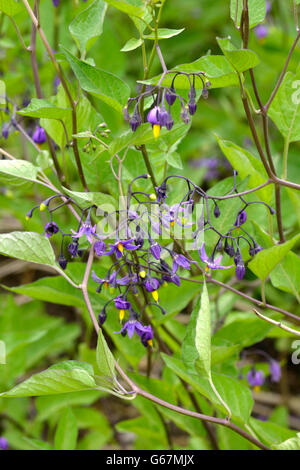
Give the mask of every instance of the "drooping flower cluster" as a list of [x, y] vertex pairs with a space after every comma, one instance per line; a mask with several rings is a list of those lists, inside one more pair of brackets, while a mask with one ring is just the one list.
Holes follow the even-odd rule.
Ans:
[[[111, 265], [105, 275], [99, 276], [97, 266], [92, 272], [92, 279], [98, 285], [97, 292], [107, 289], [107, 293], [114, 294], [102, 308], [99, 317], [99, 324], [104, 325], [112, 305], [119, 311], [119, 318], [123, 325], [119, 333], [130, 338], [136, 333], [144, 346], [151, 345], [154, 333], [150, 325], [146, 326], [142, 323], [146, 318], [146, 306], [151, 305], [157, 307], [164, 314], [164, 309], [159, 305], [160, 289], [169, 282], [179, 287], [181, 283], [181, 269], [196, 275], [201, 272], [210, 276], [218, 270], [228, 270], [235, 266], [236, 275], [239, 280], [243, 279], [246, 271], [243, 242], [248, 248], [249, 257], [253, 257], [262, 249], [244, 228], [247, 221], [247, 207], [255, 202], [246, 202], [237, 192], [235, 172], [232, 193], [236, 193], [241, 202], [241, 206], [225, 233], [221, 233], [212, 222], [213, 218], [218, 219], [222, 216], [219, 199], [226, 203], [226, 196], [211, 196], [189, 179], [178, 175], [169, 175], [153, 193], [140, 191], [144, 180], [150, 175], [144, 174], [136, 178], [130, 183], [126, 203], [110, 213], [103, 211], [100, 221], [95, 221], [95, 205], [82, 209], [71, 197], [61, 194], [52, 196], [30, 210], [27, 215], [28, 220], [38, 207], [49, 214], [49, 220], [44, 227], [44, 235], [48, 238], [61, 235], [61, 247], [58, 261], [61, 268], [66, 269], [69, 260], [78, 257], [82, 258], [86, 249], [92, 247], [97, 258], [111, 257]], [[53, 219], [54, 212], [67, 204], [72, 204], [73, 208], [80, 212], [78, 227], [66, 234]], [[183, 180], [187, 188], [180, 196], [179, 203], [167, 205], [169, 190], [176, 191], [176, 183]], [[142, 292], [146, 302], [143, 308], [136, 301], [136, 295]], [[209, 231], [214, 234], [216, 242], [204, 241], [203, 237]], [[187, 251], [184, 245], [190, 237], [192, 245], [191, 252]], [[228, 265], [223, 259], [224, 255], [233, 258], [233, 263]], [[58, 199], [64, 200], [54, 206]], [[133, 189], [138, 184], [138, 191]], [[268, 205], [269, 212], [274, 212]]]
[[[139, 95], [129, 99], [123, 110], [124, 118], [130, 125], [133, 132], [144, 122], [149, 122], [152, 126], [154, 138], [158, 138], [160, 134], [161, 128], [165, 127], [167, 130], [171, 130], [174, 124], [174, 119], [171, 113], [171, 109], [175, 102], [179, 100], [181, 108], [180, 118], [187, 125], [190, 121], [190, 117], [196, 113], [197, 107], [197, 102], [200, 96], [207, 100], [208, 96], [208, 89], [211, 83], [207, 80], [204, 72], [186, 72], [166, 69], [159, 49], [159, 56], [163, 65], [164, 71], [156, 86], [143, 85]], [[188, 100], [180, 95], [176, 89], [176, 79], [181, 76], [185, 76], [189, 84]], [[145, 114], [144, 101], [152, 97], [152, 103], [150, 111]], [[170, 74], [174, 76], [169, 87], [162, 85], [164, 79]], [[201, 92], [197, 92], [196, 81], [199, 80]], [[130, 108], [133, 110], [130, 115]]]

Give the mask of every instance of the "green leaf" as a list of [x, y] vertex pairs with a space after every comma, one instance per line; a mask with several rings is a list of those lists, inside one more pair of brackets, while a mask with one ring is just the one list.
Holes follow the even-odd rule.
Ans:
[[199, 297], [192, 312], [184, 340], [182, 346], [182, 358], [185, 365], [188, 369], [195, 372], [195, 363], [197, 360], [197, 368], [202, 376], [209, 377], [211, 369], [211, 324], [209, 302], [208, 294], [206, 284], [204, 283], [201, 297]]
[[0, 11], [1, 11], [7, 15], [12, 17], [13, 16], [22, 11], [23, 7], [21, 1], [15, 0], [0, 0]]
[[60, 276], [53, 276], [51, 277], [44, 277], [32, 283], [14, 287], [2, 286], [6, 289], [13, 292], [47, 302], [70, 306], [84, 307], [84, 301], [80, 290], [73, 287], [64, 279]]
[[24, 441], [34, 450], [54, 450], [52, 446], [48, 443], [38, 439], [34, 439], [26, 437], [24, 437]]
[[25, 116], [36, 118], [58, 119], [62, 119], [67, 116], [70, 109], [66, 109], [55, 106], [54, 104], [44, 99], [39, 99], [33, 98], [28, 106], [22, 110], [18, 111], [18, 114]]
[[299, 88], [300, 72], [296, 75], [288, 71], [278, 91], [273, 100], [269, 109], [269, 115], [276, 125], [283, 136], [290, 142], [300, 141], [300, 125], [299, 110], [300, 100], [298, 88]]
[[0, 396], [7, 397], [14, 397], [37, 396], [49, 395], [81, 391], [95, 389], [96, 385], [93, 376], [89, 374], [85, 368], [79, 368], [78, 364], [76, 363], [73, 369], [68, 369], [50, 368], [40, 373], [34, 375], [25, 381], [19, 384], [7, 392], [3, 392]]
[[37, 176], [38, 174], [39, 168], [27, 161], [21, 160], [0, 160], [0, 176], [5, 175], [5, 179], [7, 183], [15, 183], [20, 181], [18, 180], [36, 181]]
[[273, 286], [285, 292], [288, 292], [294, 295], [300, 304], [300, 260], [299, 256], [292, 252], [289, 252], [285, 257], [273, 270], [270, 275], [271, 283], [272, 281]]
[[[134, 133], [130, 130], [126, 131], [118, 137], [110, 144], [109, 149], [109, 154], [113, 155], [128, 147], [135, 146], [157, 142], [158, 140], [154, 138], [152, 129], [150, 123], [143, 123]], [[182, 128], [187, 125], [181, 123], [174, 126], [170, 132], [166, 129], [162, 129], [159, 138], [159, 141], [163, 141], [165, 138], [170, 139], [179, 132], [182, 133]]]
[[265, 422], [251, 417], [249, 422], [250, 426], [261, 441], [265, 444], [273, 447], [280, 444], [284, 441], [296, 437], [297, 435], [296, 431], [289, 430], [274, 423], [270, 422]]
[[236, 49], [229, 38], [217, 38], [217, 41], [221, 49], [225, 56], [237, 72], [240, 73], [253, 68], [258, 65], [260, 61], [256, 53], [248, 49], [247, 50], [243, 49]]
[[78, 434], [77, 421], [70, 407], [67, 407], [64, 412], [58, 423], [54, 439], [55, 450], [75, 450]]
[[232, 319], [214, 334], [212, 340], [212, 344], [216, 345], [220, 343], [220, 341], [226, 342], [236, 345], [240, 351], [241, 350], [259, 342], [263, 340], [266, 336], [274, 327], [270, 324], [265, 322], [263, 323], [251, 313], [244, 312], [241, 314], [235, 311], [232, 315]]
[[78, 46], [81, 52], [83, 57], [91, 44], [91, 39], [95, 38], [101, 35], [103, 30], [103, 24], [106, 11], [108, 5], [102, 0], [95, 0], [87, 9], [83, 11], [73, 20], [69, 26], [69, 29], [71, 34]]
[[115, 198], [111, 195], [99, 192], [77, 192], [69, 190], [66, 188], [63, 189], [69, 195], [77, 202], [81, 205], [88, 207], [88, 206], [95, 205], [98, 207], [105, 206], [111, 206], [114, 210], [117, 206], [117, 202]]
[[117, 76], [98, 68], [92, 66], [78, 59], [70, 53], [67, 49], [60, 45], [60, 47], [80, 84], [81, 87], [86, 91], [97, 97], [109, 106], [122, 114], [122, 110], [128, 99], [130, 92], [129, 86]]
[[[162, 28], [158, 28], [157, 34], [157, 38], [161, 40], [163, 39], [167, 39], [178, 35], [182, 32], [183, 32], [185, 28], [179, 29], [172, 29]], [[149, 39], [153, 40], [157, 39], [153, 31], [151, 34], [147, 35], [144, 36], [145, 39]]]
[[[266, 0], [248, 0], [249, 20], [249, 25], [251, 29], [258, 24], [264, 21], [266, 14]], [[230, 12], [232, 20], [235, 21], [237, 15], [237, 25], [240, 26], [240, 22], [243, 6], [243, 0], [231, 0], [230, 8]], [[238, 3], [238, 11], [236, 12], [237, 1]]]
[[101, 329], [100, 328], [98, 335], [97, 351], [96, 352], [97, 364], [101, 375], [109, 377], [115, 377], [115, 361], [113, 356], [108, 346], [104, 337]]
[[[212, 372], [212, 379], [215, 387], [222, 398], [229, 406], [233, 417], [241, 423], [247, 423], [251, 414], [253, 403], [251, 392], [248, 387], [244, 386], [241, 382], [231, 377], [225, 375]], [[164, 354], [161, 355], [167, 367], [189, 384], [197, 391], [212, 402], [219, 410], [225, 413], [228, 413], [228, 411], [215, 393], [210, 384], [208, 379], [192, 373], [187, 370], [182, 361]]]
[[56, 267], [55, 255], [49, 240], [43, 235], [33, 232], [13, 232], [0, 235], [0, 253], [6, 256], [45, 265]]
[[[211, 84], [211, 88], [216, 88], [239, 85], [238, 77], [235, 70], [225, 56], [219, 55], [206, 55], [191, 63], [184, 64], [173, 67], [174, 70], [185, 72], [195, 73], [204, 72]], [[190, 83], [186, 77], [179, 75], [176, 79], [176, 89], [190, 89]], [[153, 84], [157, 84], [161, 77], [162, 76], [158, 76], [146, 81], [140, 81], [140, 83]], [[173, 76], [171, 77], [167, 76], [163, 81], [161, 85], [171, 87]], [[202, 89], [201, 82], [197, 80], [194, 87]]]
[[122, 52], [126, 52], [134, 50], [141, 46], [143, 44], [143, 40], [142, 39], [130, 38], [132, 39], [128, 40], [121, 50]]
[[[216, 136], [219, 145], [222, 151], [231, 164], [238, 172], [240, 177], [244, 179], [249, 175], [249, 187], [254, 188], [267, 181], [268, 177], [261, 161], [256, 158], [247, 151], [229, 141], [223, 140]], [[270, 185], [256, 192], [265, 203], [270, 203], [272, 196], [272, 189]]]
[[181, 157], [179, 153], [175, 152], [170, 152], [172, 153], [166, 153], [164, 156], [165, 159], [168, 164], [174, 168], [183, 169], [183, 167]]
[[108, 4], [131, 16], [136, 16], [134, 17], [142, 18], [144, 14], [145, 10], [145, 6], [143, 1], [141, 0], [105, 0]]
[[271, 272], [284, 258], [287, 254], [293, 247], [295, 243], [300, 239], [300, 235], [298, 235], [286, 242], [261, 251], [254, 258], [248, 265], [252, 272], [262, 280], [265, 280]]
[[300, 450], [300, 434], [299, 432], [296, 436], [289, 439], [281, 443], [271, 447], [274, 449], [277, 450]]

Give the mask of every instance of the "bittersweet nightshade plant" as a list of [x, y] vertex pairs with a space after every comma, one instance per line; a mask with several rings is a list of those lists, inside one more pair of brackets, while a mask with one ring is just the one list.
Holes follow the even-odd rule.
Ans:
[[[300, 443], [296, 429], [287, 429], [288, 420], [297, 428], [297, 413], [292, 400], [300, 388], [293, 368], [299, 357], [295, 337], [300, 336], [299, 218], [298, 149], [300, 123], [298, 109], [299, 43], [298, 0], [289, 0], [293, 16], [284, 2], [238, 0], [207, 2], [170, 0], [70, 1], [7, 0], [0, 3], [1, 49], [0, 111], [1, 123], [0, 176], [0, 286], [8, 284], [9, 296], [0, 291], [0, 435], [0, 447], [46, 449], [124, 448], [122, 433], [126, 432], [127, 449], [243, 449], [299, 449]], [[111, 409], [111, 395], [128, 401], [125, 407], [114, 406], [114, 413], [101, 413]], [[37, 300], [25, 302], [25, 294]]]

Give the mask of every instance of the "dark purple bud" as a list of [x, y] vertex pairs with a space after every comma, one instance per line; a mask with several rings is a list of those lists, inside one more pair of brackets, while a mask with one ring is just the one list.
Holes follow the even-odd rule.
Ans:
[[197, 105], [195, 101], [193, 100], [192, 100], [188, 103], [188, 107], [190, 115], [194, 115], [195, 114], [197, 109]]
[[76, 257], [77, 254], [79, 254], [78, 249], [78, 242], [74, 242], [74, 241], [68, 245], [68, 248], [67, 248], [72, 257]]
[[170, 113], [168, 113], [168, 118], [165, 125], [166, 125], [167, 130], [171, 130], [174, 124], [174, 122], [172, 117]]
[[100, 325], [102, 326], [105, 322], [107, 317], [105, 310], [106, 309], [103, 309], [98, 316], [98, 320]]
[[214, 215], [217, 219], [220, 215], [220, 210], [218, 205], [216, 204], [215, 203], [214, 211]]
[[232, 241], [230, 245], [229, 242], [227, 238], [226, 237], [224, 249], [225, 253], [229, 255], [230, 257], [234, 257], [235, 255], [235, 251]]
[[67, 266], [67, 262], [66, 258], [62, 255], [60, 255], [58, 261], [59, 264], [62, 269], [65, 270]]
[[254, 241], [253, 247], [252, 245], [249, 249], [249, 254], [252, 258], [253, 257], [258, 253], [261, 251], [262, 251], [263, 248], [255, 242]]
[[60, 2], [60, 0], [52, 0], [52, 2], [54, 6], [54, 7], [58, 7], [58, 6]]
[[164, 105], [164, 103], [161, 107], [159, 114], [159, 119], [161, 127], [162, 126], [166, 126], [169, 116], [169, 114], [166, 109]]
[[245, 210], [239, 212], [237, 216], [236, 220], [234, 224], [237, 228], [238, 227], [242, 225], [246, 222], [247, 218], [247, 214]]
[[135, 132], [137, 129], [141, 124], [142, 123], [142, 119], [137, 108], [136, 109], [130, 121], [130, 125], [133, 132]]
[[168, 90], [167, 91], [165, 97], [168, 104], [171, 106], [173, 105], [176, 99], [176, 92], [173, 86]]
[[9, 129], [10, 125], [9, 123], [5, 123], [2, 128], [2, 137], [6, 139], [8, 138], [9, 134]]
[[234, 261], [236, 265], [236, 273], [237, 279], [241, 281], [244, 277], [245, 273], [245, 266], [242, 258], [241, 255], [236, 255], [234, 259]]

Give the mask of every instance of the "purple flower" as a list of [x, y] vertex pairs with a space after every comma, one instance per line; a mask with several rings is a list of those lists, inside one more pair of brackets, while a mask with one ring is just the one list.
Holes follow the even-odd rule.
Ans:
[[203, 242], [201, 248], [201, 252], [199, 251], [200, 258], [205, 264], [206, 262], [207, 268], [209, 268], [214, 270], [217, 269], [228, 269], [232, 267], [233, 267], [233, 265], [227, 266], [223, 266], [220, 264], [222, 259], [222, 256], [219, 256], [219, 257], [215, 259], [211, 256], [212, 257], [208, 257], [205, 250], [205, 242]]
[[59, 229], [58, 225], [54, 222], [50, 222], [45, 225], [45, 232], [44, 232], [46, 237], [49, 238], [55, 234], [59, 231]]
[[52, 2], [54, 6], [54, 7], [58, 7], [58, 6], [60, 2], [60, 0], [52, 0]]
[[94, 236], [96, 236], [96, 224], [93, 226], [92, 226], [89, 222], [83, 223], [77, 233], [75, 231], [71, 229], [71, 230], [73, 234], [73, 238], [80, 238], [84, 235], [86, 235], [87, 238], [90, 243], [94, 242], [93, 241]]
[[160, 245], [156, 242], [153, 242], [151, 245], [150, 249], [152, 256], [158, 260], [160, 259], [160, 257], [162, 249]]
[[0, 450], [8, 450], [8, 442], [6, 438], [2, 437], [0, 437]]
[[158, 289], [160, 285], [158, 279], [148, 276], [148, 277], [145, 283], [145, 287], [148, 292], [151, 292], [151, 294], [155, 302], [158, 302], [159, 298]]
[[115, 332], [116, 334], [120, 333], [124, 335], [127, 333], [130, 340], [135, 332], [141, 339], [142, 344], [146, 347], [149, 345], [152, 346], [153, 332], [151, 325], [147, 326], [142, 325], [139, 321], [133, 318], [131, 318], [126, 322], [121, 330], [117, 332]]
[[132, 285], [137, 283], [138, 282], [138, 278], [137, 274], [134, 274], [130, 276], [128, 275], [123, 276], [125, 277], [120, 278], [116, 281], [118, 285], [123, 286], [127, 285], [132, 284]]
[[135, 240], [133, 239], [128, 239], [130, 240], [126, 240], [122, 241], [118, 240], [113, 244], [109, 244], [111, 248], [111, 249], [104, 254], [109, 255], [116, 253], [115, 254], [117, 259], [119, 259], [123, 256], [124, 249], [131, 251], [137, 250], [138, 246], [131, 244]]
[[173, 257], [173, 266], [172, 273], [174, 274], [177, 272], [178, 266], [182, 267], [182, 268], [190, 270], [191, 264], [193, 262], [195, 263], [195, 261], [193, 261], [188, 260], [184, 255], [176, 253]]
[[160, 125], [160, 108], [157, 106], [156, 106], [150, 110], [147, 116], [147, 121], [153, 125]]
[[280, 365], [276, 360], [272, 360], [269, 364], [269, 369], [272, 383], [273, 382], [279, 382], [281, 377], [281, 370]]
[[94, 245], [94, 250], [97, 256], [101, 256], [105, 253], [106, 249], [106, 244], [102, 241], [96, 241], [96, 243]]
[[46, 133], [43, 127], [37, 126], [34, 132], [32, 137], [34, 142], [37, 144], [41, 145], [42, 144], [46, 141]]
[[148, 277], [145, 283], [145, 287], [148, 292], [152, 292], [156, 291], [159, 287], [159, 282], [156, 278]]
[[116, 308], [120, 310], [127, 310], [131, 308], [131, 303], [128, 301], [124, 299], [123, 300], [122, 294], [114, 299], [115, 305]]
[[264, 374], [262, 371], [258, 371], [254, 368], [253, 368], [248, 372], [247, 376], [247, 380], [250, 386], [253, 387], [259, 387], [263, 385], [265, 378]]
[[238, 214], [236, 220], [234, 224], [237, 227], [239, 227], [245, 223], [247, 219], [247, 214], [245, 210], [238, 212]]
[[261, 25], [256, 26], [254, 30], [256, 36], [258, 40], [262, 40], [266, 37], [268, 36], [269, 31], [267, 26], [265, 25], [259, 24]]
[[78, 249], [79, 245], [77, 240], [75, 240], [67, 246], [69, 247], [67, 248], [72, 257], [73, 258], [74, 258], [78, 255], [80, 257], [82, 256], [83, 252], [83, 251]]
[[178, 286], [182, 285], [181, 284], [181, 281], [179, 276], [176, 274], [169, 273], [171, 274], [166, 274], [162, 275], [162, 279], [166, 282], [171, 282]]
[[117, 286], [116, 285], [116, 273], [114, 270], [108, 277], [104, 278], [101, 278], [96, 275], [94, 271], [92, 271], [92, 279], [100, 285], [98, 289], [98, 293], [100, 291], [103, 285], [104, 285], [107, 289], [110, 284], [113, 287]]

